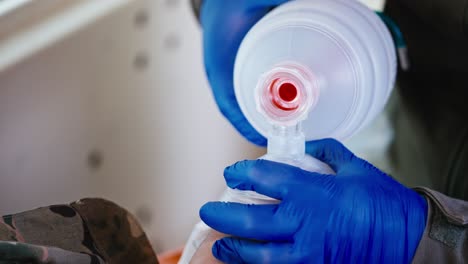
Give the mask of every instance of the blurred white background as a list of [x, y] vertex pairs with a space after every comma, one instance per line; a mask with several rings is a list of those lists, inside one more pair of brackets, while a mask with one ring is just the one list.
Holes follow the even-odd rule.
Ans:
[[[136, 214], [158, 252], [182, 246], [198, 218], [198, 209], [206, 201], [216, 199], [224, 188], [223, 168], [238, 160], [259, 157], [263, 151], [251, 145], [239, 135], [219, 113], [206, 80], [202, 61], [201, 32], [187, 0], [120, 0], [104, 1], [97, 0], [71, 1], [44, 0], [40, 1], [21, 0], [25, 4], [14, 10], [1, 8], [15, 0], [0, 1], [0, 215], [22, 211], [50, 204], [71, 202], [83, 197], [96, 196], [112, 200]], [[357, 151], [375, 153], [358, 138], [349, 144]], [[380, 119], [376, 128], [388, 130], [386, 119]], [[381, 7], [382, 1], [369, 1], [373, 7]], [[376, 129], [363, 132], [367, 139], [372, 138], [368, 134]]]

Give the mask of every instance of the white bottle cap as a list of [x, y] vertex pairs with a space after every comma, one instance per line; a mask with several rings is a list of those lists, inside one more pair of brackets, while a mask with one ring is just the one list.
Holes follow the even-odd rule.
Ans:
[[384, 24], [374, 12], [355, 0], [296, 0], [281, 5], [260, 20], [248, 33], [241, 44], [236, 58], [234, 74], [234, 82], [236, 97], [243, 113], [251, 124], [258, 132], [267, 137], [272, 124], [281, 125], [292, 125], [301, 120], [306, 140], [330, 137], [343, 140], [351, 136], [368, 123], [381, 111], [387, 101], [393, 87], [396, 73], [396, 61], [395, 48], [390, 34]]

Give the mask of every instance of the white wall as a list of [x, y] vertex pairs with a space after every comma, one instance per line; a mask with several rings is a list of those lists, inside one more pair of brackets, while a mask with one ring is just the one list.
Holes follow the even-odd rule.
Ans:
[[256, 157], [262, 153], [239, 136], [218, 111], [205, 78], [202, 60], [200, 29], [192, 14], [187, 1], [140, 0], [129, 4], [45, 49], [0, 72], [0, 214], [17, 212], [48, 204], [69, 202], [87, 196], [99, 196], [108, 198], [128, 208], [140, 218], [157, 251], [167, 250], [183, 245], [198, 217], [198, 209], [206, 201], [217, 198], [224, 186], [222, 174], [224, 167], [240, 159]]

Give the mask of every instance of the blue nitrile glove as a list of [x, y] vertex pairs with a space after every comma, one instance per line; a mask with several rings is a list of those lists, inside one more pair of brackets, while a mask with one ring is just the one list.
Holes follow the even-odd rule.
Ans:
[[312, 173], [287, 165], [264, 160], [246, 161], [239, 162], [225, 170], [225, 177], [229, 187], [242, 190], [252, 190], [282, 201], [277, 205], [246, 205], [234, 203], [211, 202], [204, 205], [200, 211], [200, 216], [205, 223], [216, 230], [235, 236], [217, 240], [212, 249], [213, 255], [220, 260], [229, 263], [410, 263], [420, 240], [426, 224], [427, 210], [426, 200], [414, 191], [405, 187], [367, 162], [355, 156], [336, 140], [327, 139], [308, 143], [307, 149], [310, 154], [328, 164], [336, 171], [336, 176]]
[[289, 0], [204, 0], [201, 9], [200, 19], [203, 30], [203, 42], [205, 69], [217, 103], [220, 110], [223, 114], [243, 136], [253, 143], [262, 146], [266, 145], [266, 139], [259, 134], [247, 121], [240, 109], [235, 97], [233, 83], [233, 75], [235, 59], [237, 52], [242, 40], [251, 27], [273, 8]]

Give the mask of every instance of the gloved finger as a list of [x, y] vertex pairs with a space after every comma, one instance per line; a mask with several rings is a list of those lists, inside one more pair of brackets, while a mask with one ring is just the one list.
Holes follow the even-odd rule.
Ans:
[[300, 255], [296, 254], [291, 243], [267, 243], [249, 240], [245, 240], [237, 238], [229, 237], [216, 241], [212, 248], [212, 252], [215, 257], [225, 263], [303, 263]]
[[325, 175], [303, 171], [302, 169], [289, 165], [271, 161], [258, 159], [260, 160], [246, 161], [240, 161], [231, 166], [227, 167], [224, 171], [224, 176], [227, 184], [230, 188], [242, 190], [250, 190], [276, 199], [281, 200], [285, 197], [291, 187], [307, 183], [310, 188], [319, 187], [321, 181], [326, 181], [329, 175]]
[[310, 141], [306, 143], [306, 152], [312, 156], [328, 164], [335, 172], [339, 173], [340, 169], [342, 169], [351, 162], [355, 159], [355, 155], [342, 144], [338, 141], [334, 139], [321, 139], [323, 140]]
[[283, 215], [284, 214], [277, 215], [279, 205], [251, 205], [235, 203], [211, 202], [204, 205], [200, 210], [200, 217], [206, 224], [219, 232], [245, 238], [266, 241], [287, 241], [291, 239], [298, 228], [299, 222]]

